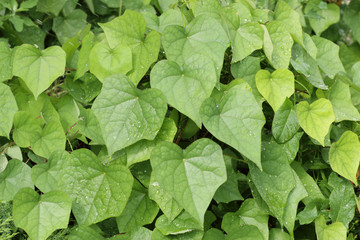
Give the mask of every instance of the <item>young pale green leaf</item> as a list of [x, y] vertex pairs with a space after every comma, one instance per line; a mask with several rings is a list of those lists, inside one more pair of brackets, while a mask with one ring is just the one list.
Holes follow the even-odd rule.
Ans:
[[284, 152], [279, 145], [269, 142], [271, 143], [264, 142], [263, 146], [262, 156], [261, 154], [263, 171], [262, 171], [254, 164], [250, 163], [249, 165], [251, 181], [255, 184], [256, 188], [264, 201], [265, 201], [273, 215], [282, 222], [287, 204], [287, 200], [291, 192], [296, 186], [296, 181], [292, 170]]
[[76, 33], [85, 27], [87, 23], [86, 22], [87, 14], [83, 11], [79, 9], [75, 9], [69, 15], [64, 17], [60, 16], [57, 17], [53, 19], [53, 26], [52, 28], [56, 34], [57, 38], [62, 45], [64, 43], [71, 38], [76, 36]]
[[349, 85], [348, 85], [339, 79], [337, 79], [330, 89], [329, 91], [329, 95], [328, 97], [332, 104], [335, 116], [335, 121], [338, 122], [345, 120], [356, 121], [360, 121], [360, 114], [358, 110], [354, 106], [351, 99], [351, 95]]
[[272, 124], [272, 133], [276, 141], [280, 143], [284, 143], [290, 140], [296, 133], [299, 130], [300, 126], [297, 119], [296, 112], [291, 101], [288, 99], [286, 99], [279, 109], [275, 112], [274, 118]]
[[59, 189], [60, 190], [62, 189], [59, 185], [59, 181], [61, 178], [63, 173], [62, 170], [64, 168], [69, 154], [65, 151], [53, 151], [45, 164], [38, 164], [31, 168], [31, 177], [36, 187], [40, 189], [44, 193], [45, 193]]
[[335, 116], [333, 110], [332, 104], [329, 100], [321, 98], [317, 100], [311, 104], [305, 101], [298, 103], [296, 109], [297, 117], [300, 125], [305, 132], [311, 137], [318, 141], [322, 145], [324, 146], [324, 141], [325, 137], [328, 133], [331, 125], [335, 120]]
[[158, 205], [167, 218], [171, 221], [176, 217], [179, 215], [183, 208], [179, 205], [175, 199], [162, 187], [160, 185], [156, 180], [154, 174], [151, 174], [150, 182], [148, 190], [149, 192], [149, 198], [155, 201]]
[[329, 177], [328, 182], [329, 186], [333, 188], [329, 197], [330, 209], [330, 216], [333, 222], [342, 222], [347, 229], [348, 229], [350, 223], [354, 217], [355, 213], [355, 209], [356, 205], [354, 189], [352, 184], [348, 181], [340, 177], [338, 177], [336, 173], [332, 172]]
[[29, 112], [22, 111], [18, 111], [14, 116], [14, 125], [13, 138], [16, 144], [21, 147], [26, 148], [30, 146], [31, 144], [31, 139], [32, 139], [34, 135], [40, 135], [42, 130], [41, 126], [36, 118], [32, 116]]
[[285, 25], [279, 21], [273, 21], [264, 26], [263, 25], [264, 33], [264, 46], [263, 48], [266, 56], [272, 65], [276, 69], [286, 69], [288, 68], [291, 56], [291, 51], [293, 43], [293, 40]]
[[164, 60], [157, 63], [152, 70], [150, 76], [150, 82], [152, 87], [161, 90], [169, 104], [190, 118], [200, 127], [202, 123], [199, 111], [204, 100], [210, 96], [212, 91], [215, 86], [217, 81], [214, 66], [212, 62], [204, 56], [196, 54], [187, 59], [184, 65], [180, 66], [175, 62], [168, 60]]
[[119, 44], [115, 46], [117, 47], [112, 48], [108, 46], [108, 44], [100, 42], [95, 45], [92, 49], [89, 56], [90, 62], [89, 61], [90, 67], [90, 72], [92, 73], [103, 83], [104, 79], [112, 75], [121, 73], [124, 74], [128, 73], [132, 68], [132, 53], [130, 47], [124, 44]]
[[256, 85], [258, 90], [262, 95], [266, 99], [273, 109], [275, 113], [284, 102], [286, 98], [291, 96], [294, 92], [295, 89], [294, 84], [294, 76], [292, 72], [286, 69], [278, 69], [271, 73], [266, 70], [262, 70], [258, 71], [255, 77]]
[[1, 121], [0, 128], [0, 136], [4, 136], [8, 138], [13, 124], [13, 118], [17, 111], [18, 111], [18, 107], [14, 96], [10, 88], [6, 85], [0, 82], [0, 117]]
[[148, 224], [152, 223], [154, 219], [158, 214], [159, 208], [156, 203], [149, 198], [148, 195], [147, 189], [141, 186], [139, 182], [135, 181], [132, 190], [130, 197], [124, 210], [116, 219], [117, 224], [119, 232], [127, 232], [137, 227]]
[[283, 229], [275, 228], [271, 228], [270, 233], [269, 240], [291, 240], [291, 238], [289, 234], [283, 231]]
[[122, 74], [118, 74], [105, 79], [102, 90], [92, 106], [93, 111], [99, 122], [102, 133], [104, 139], [110, 155], [116, 151], [124, 148], [142, 139], [153, 140], [157, 134], [161, 127], [167, 110], [167, 105], [163, 95], [158, 89], [150, 89], [140, 90], [136, 88], [129, 78]]
[[347, 230], [343, 223], [339, 222], [335, 222], [329, 225], [327, 225], [324, 217], [322, 215], [316, 219], [315, 222], [316, 235], [318, 240], [346, 240], [347, 238]]
[[347, 131], [341, 135], [337, 142], [332, 144], [330, 149], [329, 156], [329, 160], [331, 168], [336, 172], [342, 176], [350, 180], [357, 185], [357, 172], [359, 167], [360, 159], [360, 144], [358, 136], [354, 133], [350, 131]]
[[23, 159], [22, 153], [20, 147], [16, 145], [12, 146], [8, 146], [5, 151], [5, 154], [11, 158], [12, 159], [14, 158], [22, 161]]
[[337, 5], [333, 3], [329, 4], [320, 0], [309, 0], [306, 5], [304, 12], [308, 17], [310, 24], [310, 25], [315, 32], [319, 37], [322, 32], [323, 32], [330, 26], [338, 22], [340, 18], [340, 9]]
[[264, 240], [269, 238], [269, 232], [268, 225], [269, 215], [262, 211], [262, 210], [256, 203], [254, 199], [248, 197], [242, 204], [239, 210], [233, 213], [229, 212], [224, 215], [222, 223], [221, 228], [228, 233], [235, 231], [239, 227], [247, 225], [252, 225], [258, 228], [262, 235]]
[[46, 240], [51, 234], [51, 233], [57, 229], [63, 228], [67, 228], [70, 216], [71, 206], [71, 199], [63, 192], [59, 191], [55, 191], [40, 195], [32, 189], [28, 188], [23, 188], [15, 196], [13, 202], [13, 214], [14, 222], [16, 226], [24, 229], [31, 239]]
[[158, 230], [162, 232], [162, 234], [167, 235], [175, 235], [184, 233], [189, 232], [195, 230], [202, 230], [203, 226], [199, 224], [199, 222], [194, 219], [190, 214], [185, 211], [173, 220], [168, 219], [165, 215], [160, 216], [156, 221], [155, 225]]
[[345, 70], [341, 61], [339, 57], [339, 46], [333, 42], [324, 38], [316, 36], [313, 36], [312, 38], [318, 49], [318, 52], [316, 60], [321, 70], [323, 70], [330, 78], [334, 78], [335, 75], [340, 72], [345, 72]]
[[175, 144], [166, 142], [162, 142], [153, 149], [151, 156], [151, 163], [154, 175], [159, 184], [167, 192], [173, 196], [177, 202], [197, 220], [202, 224], [204, 223], [204, 215], [206, 210], [218, 187], [226, 181], [226, 170], [221, 149], [219, 145], [208, 139], [204, 138], [196, 141], [183, 150]]
[[28, 165], [17, 159], [13, 159], [8, 162], [4, 171], [0, 172], [0, 201], [12, 201], [15, 195], [20, 189], [28, 187], [32, 188], [34, 187], [33, 183], [31, 179], [31, 169]]
[[118, 161], [113, 161], [108, 166], [104, 166], [93, 152], [87, 149], [74, 150], [66, 160], [65, 167], [63, 167], [62, 176], [59, 185], [69, 195], [73, 202], [72, 210], [79, 225], [88, 225], [99, 222], [107, 218], [112, 217], [119, 216], [122, 212], [130, 196], [133, 181], [133, 177], [128, 169]]
[[289, 4], [285, 1], [278, 1], [278, 2], [275, 9], [275, 19], [282, 22], [282, 23], [286, 25], [292, 37], [295, 41], [301, 45], [303, 45], [303, 33], [299, 14], [289, 6]]
[[12, 74], [12, 64], [11, 60], [12, 56], [12, 51], [9, 46], [6, 42], [0, 42], [0, 70], [1, 68], [0, 77], [0, 82], [4, 81], [5, 80], [11, 79], [13, 75]]
[[64, 51], [58, 46], [52, 46], [44, 50], [41, 50], [31, 45], [27, 44], [23, 44], [17, 48], [14, 54], [13, 65], [13, 74], [23, 79], [27, 86], [31, 91], [35, 97], [35, 99], [45, 90], [50, 86], [52, 82], [62, 75], [63, 75], [65, 69], [66, 55]]
[[256, 22], [251, 22], [240, 25], [233, 37], [232, 44], [233, 57], [232, 58], [232, 63], [242, 60], [249, 55], [254, 51], [263, 47], [264, 31], [260, 24]]
[[260, 106], [251, 92], [247, 90], [242, 89], [238, 86], [234, 86], [224, 94], [224, 96], [218, 104], [215, 99], [216, 98], [211, 97], [205, 100], [200, 109], [200, 115], [207, 130], [213, 134], [216, 138], [233, 147], [252, 161], [261, 169], [261, 130], [265, 123], [265, 119]]
[[95, 35], [91, 32], [89, 32], [82, 40], [81, 44], [81, 48], [79, 52], [79, 56], [77, 64], [77, 68], [76, 73], [74, 77], [74, 80], [76, 80], [84, 75], [89, 69], [90, 68], [89, 57], [92, 47], [93, 49]]
[[118, 17], [107, 23], [99, 24], [104, 31], [109, 44], [111, 48], [115, 48], [119, 44], [126, 44], [131, 48], [132, 56], [132, 70], [127, 74], [135, 85], [137, 85], [141, 79], [146, 73], [150, 66], [158, 59], [158, 55], [160, 48], [160, 35], [158, 32], [152, 31], [145, 37], [145, 33], [146, 23], [144, 17], [140, 13], [130, 10], [126, 10], [122, 16]]
[[246, 226], [241, 226], [236, 229], [232, 231], [226, 235], [225, 240], [265, 240], [261, 234], [258, 228], [254, 226], [248, 225], [244, 225]]

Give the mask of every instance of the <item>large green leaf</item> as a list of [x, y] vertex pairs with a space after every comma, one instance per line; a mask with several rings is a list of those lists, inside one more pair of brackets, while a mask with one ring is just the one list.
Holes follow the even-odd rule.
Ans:
[[24, 44], [17, 48], [14, 54], [13, 67], [13, 74], [23, 79], [27, 86], [35, 96], [35, 99], [45, 90], [50, 86], [52, 82], [62, 75], [63, 75], [65, 69], [66, 55], [64, 51], [58, 46], [52, 46], [44, 50], [41, 50], [31, 45], [27, 44]]
[[13, 118], [17, 111], [18, 111], [18, 107], [14, 96], [10, 88], [6, 85], [2, 83], [0, 83], [0, 117], [1, 121], [0, 126], [0, 136], [4, 136], [8, 138], [13, 124]]
[[129, 72], [132, 68], [132, 53], [130, 47], [124, 44], [119, 44], [112, 48], [108, 46], [108, 44], [100, 42], [95, 45], [92, 49], [89, 56], [90, 62], [90, 70], [102, 83], [104, 79], [112, 75], [120, 73], [125, 74]]
[[175, 62], [167, 60], [161, 61], [156, 64], [151, 72], [150, 77], [151, 86], [161, 90], [165, 96], [166, 99], [169, 104], [190, 118], [200, 127], [202, 122], [199, 111], [203, 101], [211, 95], [211, 93], [217, 82], [216, 75], [213, 63], [205, 57], [201, 55], [193, 55], [188, 59], [186, 60], [184, 64], [180, 66]]
[[321, 215], [321, 216], [316, 219], [315, 222], [315, 226], [317, 238], [319, 240], [346, 240], [347, 238], [347, 230], [343, 224], [344, 223], [339, 222], [335, 222], [327, 226], [324, 216]]
[[28, 188], [21, 189], [15, 196], [13, 203], [13, 214], [14, 222], [16, 226], [24, 229], [31, 239], [46, 240], [51, 234], [51, 233], [57, 229], [63, 228], [67, 228], [70, 216], [71, 206], [71, 199], [63, 192], [59, 191], [55, 191], [40, 195], [32, 189]]
[[261, 168], [260, 152], [261, 150], [261, 130], [265, 123], [265, 119], [261, 108], [252, 93], [247, 90], [242, 89], [238, 86], [234, 86], [228, 91], [224, 95], [220, 102], [216, 102], [215, 98], [211, 97], [205, 100], [200, 110], [200, 115], [207, 130], [212, 133], [215, 137], [231, 146], [255, 163]]
[[150, 89], [140, 90], [136, 88], [129, 78], [124, 75], [118, 74], [110, 77], [105, 80], [100, 94], [96, 99], [92, 107], [93, 111], [99, 122], [103, 137], [110, 155], [116, 151], [124, 148], [142, 139], [153, 140], [160, 129], [167, 110], [167, 106], [162, 93], [156, 89]]
[[274, 216], [281, 221], [282, 221], [287, 204], [288, 198], [291, 192], [296, 186], [296, 181], [293, 172], [283, 151], [280, 146], [275, 143], [263, 142], [262, 162], [263, 172], [254, 164], [250, 163], [249, 165], [251, 181], [255, 184], [256, 188], [261, 196], [268, 206]]
[[218, 187], [226, 181], [226, 171], [221, 148], [215, 143], [209, 139], [199, 139], [184, 150], [172, 143], [164, 142], [155, 147], [151, 155], [151, 163], [154, 175], [161, 186], [170, 194], [174, 197], [176, 201], [198, 221], [203, 224], [205, 212]]
[[119, 161], [114, 160], [107, 166], [103, 165], [93, 152], [87, 149], [81, 149], [73, 151], [66, 160], [65, 167], [63, 167], [62, 176], [58, 187], [68, 193], [73, 202], [72, 210], [79, 225], [89, 225], [103, 220], [110, 217], [119, 216], [123, 210], [130, 196], [133, 180], [133, 178], [129, 170]]
[[332, 104], [335, 116], [336, 122], [339, 122], [345, 120], [356, 121], [360, 121], [360, 114], [358, 110], [354, 106], [351, 99], [351, 95], [350, 90], [348, 85], [339, 79], [337, 79], [330, 89], [329, 91], [329, 95], [328, 97]]
[[338, 22], [340, 18], [340, 9], [337, 5], [333, 3], [331, 4], [327, 4], [327, 3], [320, 0], [309, 0], [304, 10], [304, 12], [308, 17], [311, 26], [317, 35], [319, 35], [324, 31], [330, 26], [333, 24]]
[[293, 41], [290, 34], [287, 30], [286, 26], [282, 22], [278, 21], [273, 21], [264, 26], [263, 25], [264, 33], [264, 51], [266, 56], [272, 65], [276, 69], [282, 69], [280, 68], [286, 69], [288, 68], [291, 56], [291, 52]]
[[246, 226], [241, 226], [234, 230], [229, 233], [225, 238], [225, 240], [265, 240], [261, 234], [261, 233], [257, 227], [249, 225], [244, 225]]
[[11, 78], [12, 76], [12, 64], [11, 60], [12, 56], [12, 52], [9, 46], [6, 42], [0, 42], [0, 70], [1, 68], [0, 77], [0, 82]]
[[271, 73], [266, 70], [259, 70], [255, 77], [256, 85], [259, 91], [265, 99], [266, 99], [273, 109], [275, 113], [284, 102], [286, 98], [291, 96], [294, 92], [295, 89], [294, 84], [294, 76], [292, 72], [286, 69], [278, 69]]
[[202, 230], [202, 225], [199, 224], [190, 214], [185, 211], [173, 220], [169, 219], [164, 215], [160, 216], [156, 221], [155, 225], [158, 230], [162, 232], [162, 234], [167, 235], [175, 235], [180, 234], [185, 232], [189, 232], [195, 230]]
[[21, 189], [27, 187], [33, 188], [34, 187], [33, 183], [31, 179], [31, 169], [28, 165], [17, 159], [13, 159], [8, 162], [4, 171], [0, 172], [0, 201], [11, 201], [14, 197], [17, 192]]
[[296, 109], [297, 117], [300, 125], [305, 132], [311, 137], [318, 141], [322, 145], [324, 146], [324, 140], [329, 131], [331, 124], [335, 121], [335, 117], [331, 103], [329, 100], [321, 98], [317, 100], [311, 104], [305, 101], [298, 103]]
[[132, 70], [127, 74], [136, 86], [138, 83], [145, 74], [151, 65], [153, 63], [157, 60], [160, 47], [160, 34], [154, 31], [150, 32], [145, 38], [145, 33], [146, 23], [143, 16], [139, 13], [131, 10], [126, 10], [122, 16], [118, 17], [107, 23], [99, 24], [104, 31], [107, 39], [111, 48], [115, 47], [119, 44], [126, 44], [131, 48], [132, 54]]

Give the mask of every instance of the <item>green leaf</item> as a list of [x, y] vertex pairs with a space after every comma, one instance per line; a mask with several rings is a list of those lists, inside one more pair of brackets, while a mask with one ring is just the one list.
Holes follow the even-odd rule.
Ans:
[[249, 165], [251, 181], [254, 183], [261, 196], [268, 206], [274, 216], [281, 221], [282, 221], [287, 204], [287, 200], [291, 192], [296, 186], [296, 181], [293, 172], [283, 151], [280, 146], [273, 143], [264, 142], [263, 145], [264, 150], [261, 152], [263, 172], [255, 165], [251, 163]]
[[124, 74], [128, 73], [132, 68], [132, 55], [130, 47], [124, 44], [119, 44], [112, 48], [106, 44], [101, 42], [95, 45], [92, 49], [89, 56], [90, 62], [90, 71], [103, 83], [104, 79], [112, 75], [121, 73]]
[[263, 26], [264, 32], [264, 51], [266, 56], [272, 65], [276, 69], [286, 69], [288, 68], [291, 56], [291, 50], [293, 43], [291, 36], [287, 29], [283, 23], [279, 21], [272, 21], [266, 25], [266, 27]]
[[167, 235], [175, 235], [184, 233], [189, 232], [195, 230], [202, 230], [202, 225], [199, 224], [190, 214], [185, 211], [173, 220], [168, 219], [165, 215], [160, 216], [156, 221], [155, 225], [158, 230], [162, 232], [162, 234]]
[[68, 0], [39, 0], [37, 4], [37, 11], [47, 13], [51, 13], [56, 16], [60, 13], [61, 10], [64, 6], [67, 1]]
[[169, 104], [190, 118], [200, 127], [202, 122], [199, 111], [203, 101], [210, 96], [212, 91], [216, 84], [217, 80], [213, 63], [202, 55], [193, 55], [185, 61], [184, 65], [180, 66], [175, 62], [168, 60], [158, 62], [151, 71], [150, 78], [151, 86], [161, 90]]
[[86, 21], [87, 15], [84, 11], [78, 9], [74, 9], [69, 15], [64, 17], [60, 16], [57, 17], [53, 19], [53, 26], [52, 28], [56, 34], [56, 36], [60, 43], [62, 44], [64, 43], [71, 38], [76, 36], [76, 33], [85, 27], [87, 23]]
[[286, 25], [289, 30], [289, 32], [294, 40], [301, 45], [303, 45], [303, 33], [299, 14], [289, 6], [289, 4], [285, 1], [279, 1], [276, 6], [275, 11], [275, 19], [282, 22], [282, 23]]
[[92, 107], [93, 111], [99, 122], [104, 139], [110, 155], [116, 151], [124, 148], [142, 139], [153, 140], [160, 129], [167, 110], [167, 106], [162, 93], [156, 89], [152, 89], [138, 90], [128, 77], [118, 74], [110, 77], [105, 80], [100, 94], [96, 99]]
[[351, 95], [349, 86], [345, 83], [339, 79], [335, 81], [335, 82], [332, 86], [329, 91], [329, 95], [328, 97], [332, 104], [335, 116], [335, 121], [338, 122], [345, 120], [356, 121], [360, 121], [360, 114], [358, 110], [354, 106], [351, 99]]
[[335, 75], [340, 72], [345, 72], [345, 70], [343, 66], [339, 57], [339, 46], [334, 43], [331, 41], [317, 36], [313, 36], [312, 38], [318, 49], [318, 52], [316, 60], [321, 70], [323, 70], [330, 78], [334, 78]]
[[272, 124], [272, 133], [276, 141], [280, 143], [284, 143], [290, 140], [297, 132], [299, 130], [300, 126], [297, 119], [296, 112], [291, 101], [288, 99], [286, 99], [279, 109], [275, 112], [274, 118]]
[[38, 188], [44, 193], [50, 192], [58, 189], [61, 190], [60, 186], [58, 184], [62, 176], [62, 169], [64, 168], [69, 154], [65, 151], [55, 151], [51, 153], [49, 158], [45, 164], [38, 164], [31, 168], [31, 177], [33, 181], [37, 188]]
[[9, 46], [6, 42], [0, 42], [0, 70], [1, 68], [0, 77], [0, 82], [7, 80], [12, 78], [12, 64], [11, 60], [12, 56], [12, 52]]
[[152, 234], [151, 240], [190, 240], [188, 239], [195, 240], [202, 240], [203, 238], [203, 234], [205, 234], [201, 231], [196, 231], [196, 230], [182, 234], [166, 236], [162, 234], [159, 230], [155, 228]]
[[89, 64], [89, 56], [94, 44], [94, 39], [95, 37], [93, 33], [91, 32], [89, 32], [82, 40], [81, 44], [81, 48], [79, 52], [79, 55], [77, 64], [77, 68], [76, 73], [74, 77], [74, 80], [76, 80], [81, 77], [88, 71], [90, 67]]
[[276, 228], [272, 228], [271, 227], [269, 240], [291, 240], [291, 239], [290, 235], [285, 232], [281, 229]]
[[[131, 239], [135, 240], [136, 239], [147, 240], [151, 240], [152, 236], [152, 231], [145, 227], [139, 227], [135, 228], [130, 231], [123, 234], [116, 235], [109, 239], [114, 240], [127, 240]], [[78, 239], [81, 240], [83, 239]]]
[[159, 208], [154, 201], [149, 199], [147, 189], [141, 186], [139, 182], [135, 181], [133, 187], [130, 197], [124, 210], [119, 217], [116, 218], [116, 220], [119, 232], [127, 232], [136, 227], [152, 223], [154, 219], [157, 215]]
[[354, 196], [354, 188], [352, 184], [348, 181], [342, 178], [338, 177], [336, 173], [332, 172], [329, 177], [328, 184], [333, 188], [329, 197], [330, 209], [330, 216], [333, 222], [342, 222], [346, 228], [349, 228], [349, 224], [354, 217], [355, 213], [356, 202]]
[[294, 76], [292, 72], [286, 69], [278, 69], [271, 73], [266, 70], [259, 70], [255, 77], [257, 87], [262, 96], [266, 99], [273, 109], [275, 113], [284, 102], [286, 98], [291, 96], [294, 92], [295, 89], [294, 84]]
[[298, 103], [296, 109], [297, 117], [300, 125], [305, 132], [311, 137], [318, 141], [322, 145], [324, 146], [324, 140], [329, 131], [331, 124], [335, 121], [335, 117], [331, 103], [329, 100], [321, 98], [317, 100], [311, 104], [305, 101]]
[[153, 173], [151, 175], [149, 187], [148, 192], [149, 190], [149, 198], [155, 201], [158, 205], [167, 218], [171, 221], [172, 220], [179, 215], [183, 208], [179, 205], [175, 199], [162, 187], [159, 184], [156, 180], [156, 179]]
[[216, 228], [211, 228], [211, 229], [207, 231], [204, 235], [203, 240], [225, 240], [225, 236], [223, 232], [220, 230]]
[[40, 195], [32, 189], [28, 188], [21, 189], [15, 196], [13, 203], [13, 216], [15, 225], [24, 229], [31, 239], [35, 239], [44, 240], [51, 235], [51, 233], [57, 229], [63, 228], [67, 228], [70, 216], [71, 206], [71, 199], [63, 192], [59, 191], [55, 191]]
[[232, 60], [233, 63], [242, 60], [249, 55], [254, 51], [263, 47], [264, 30], [259, 23], [255, 22], [251, 22], [240, 25], [233, 37], [232, 44], [233, 57]]
[[78, 227], [77, 227], [73, 230], [72, 230], [68, 236], [68, 239], [71, 240], [81, 240], [85, 239], [90, 240], [105, 240], [105, 239], [101, 234], [101, 233], [90, 226], [80, 226]]
[[1, 121], [0, 128], [0, 136], [4, 136], [8, 138], [13, 124], [13, 118], [17, 111], [18, 111], [18, 107], [14, 96], [10, 88], [6, 85], [2, 83], [0, 83], [0, 117]]
[[81, 107], [80, 109], [80, 113], [78, 125], [80, 132], [93, 141], [92, 143], [103, 145], [105, 143], [102, 136], [99, 123], [97, 119], [94, 114], [92, 109], [85, 109]]
[[261, 108], [252, 93], [247, 90], [242, 89], [238, 86], [234, 86], [224, 94], [224, 96], [218, 104], [215, 99], [216, 98], [211, 97], [205, 100], [200, 110], [200, 115], [207, 130], [220, 140], [234, 148], [255, 163], [261, 168], [260, 156], [261, 146], [261, 130], [265, 123], [265, 119], [263, 114]]
[[21, 147], [26, 148], [30, 146], [31, 144], [31, 139], [32, 139], [34, 135], [40, 135], [42, 130], [41, 126], [39, 125], [38, 120], [29, 113], [24, 111], [18, 111], [14, 116], [14, 125], [13, 138], [16, 144]]
[[242, 203], [241, 207], [235, 213], [229, 212], [224, 215], [222, 223], [221, 228], [228, 233], [234, 232], [238, 228], [242, 226], [251, 225], [257, 227], [261, 233], [264, 239], [269, 239], [269, 232], [268, 225], [269, 215], [262, 211], [262, 210], [256, 203], [254, 199], [248, 198]]
[[176, 201], [198, 221], [203, 225], [204, 219], [204, 215], [206, 210], [218, 187], [226, 181], [226, 170], [220, 146], [208, 139], [199, 139], [183, 150], [175, 144], [166, 142], [161, 143], [153, 149], [151, 156], [151, 163], [154, 175], [159, 184], [166, 191], [174, 197]]
[[346, 24], [351, 28], [352, 32], [353, 38], [360, 43], [360, 28], [358, 24], [359, 21], [360, 23], [360, 16], [359, 9], [360, 11], [360, 6], [359, 2], [355, 1], [351, 1], [346, 7], [344, 12], [343, 19]]
[[254, 226], [246, 225], [247, 226], [243, 226], [239, 227], [233, 231], [230, 232], [225, 238], [225, 240], [264, 240], [258, 228]]
[[308, 17], [310, 24], [312, 28], [318, 36], [330, 26], [333, 24], [338, 22], [340, 18], [340, 9], [337, 5], [333, 3], [329, 4], [320, 0], [309, 0], [304, 10], [304, 13], [309, 16]]
[[52, 84], [52, 82], [62, 75], [63, 75], [65, 69], [66, 55], [64, 51], [58, 46], [52, 46], [44, 50], [38, 49], [31, 45], [27, 44], [24, 44], [17, 48], [14, 54], [13, 67], [13, 73], [14, 75], [22, 78], [35, 97], [35, 99], [45, 90]]
[[347, 231], [344, 225], [340, 222], [335, 222], [327, 226], [324, 216], [320, 216], [315, 220], [315, 224], [316, 234], [318, 240], [346, 240], [347, 238]]
[[88, 103], [90, 102], [100, 93], [102, 86], [101, 82], [92, 74], [90, 73], [85, 73], [81, 78], [77, 80], [73, 79], [69, 76], [66, 77], [65, 83], [63, 86], [64, 90], [65, 88], [75, 100], [82, 103]]
[[16, 145], [12, 146], [8, 146], [5, 152], [6, 155], [13, 159], [14, 158], [22, 161], [23, 159], [22, 153], [20, 147]]
[[128, 169], [118, 161], [113, 161], [107, 166], [103, 165], [93, 152], [87, 149], [81, 149], [73, 151], [66, 160], [66, 164], [62, 171], [62, 177], [59, 184], [64, 191], [68, 193], [73, 202], [72, 210], [79, 225], [88, 225], [99, 222], [107, 218], [112, 217], [119, 216], [122, 212], [130, 196], [133, 181], [133, 177]]
[[0, 172], [0, 201], [12, 201], [15, 195], [20, 189], [28, 187], [32, 188], [34, 187], [33, 183], [31, 179], [31, 169], [28, 165], [17, 159], [13, 159], [8, 162], [4, 171]]
[[126, 44], [131, 48], [132, 54], [132, 70], [127, 74], [135, 85], [137, 85], [141, 79], [146, 73], [151, 65], [153, 63], [158, 59], [158, 55], [160, 48], [160, 34], [154, 31], [150, 32], [145, 38], [145, 33], [146, 23], [143, 16], [139, 13], [131, 10], [126, 10], [122, 16], [118, 17], [107, 23], [99, 24], [104, 31], [109, 44], [112, 49], [119, 44]]

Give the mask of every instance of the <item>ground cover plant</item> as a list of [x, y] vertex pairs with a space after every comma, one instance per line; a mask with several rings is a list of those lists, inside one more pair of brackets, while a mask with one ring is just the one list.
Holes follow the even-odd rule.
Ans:
[[259, 240], [306, 239], [333, 240], [360, 239], [358, 173], [360, 154], [360, 1], [280, 0], [85, 0], [1, 0], [0, 8], [0, 239], [130, 239]]

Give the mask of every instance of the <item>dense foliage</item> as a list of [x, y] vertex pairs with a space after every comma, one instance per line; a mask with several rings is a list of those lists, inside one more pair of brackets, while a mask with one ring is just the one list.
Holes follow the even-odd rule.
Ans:
[[335, 240], [358, 239], [359, 229], [358, 171], [360, 159], [360, 1], [281, 0], [0, 0], [0, 239], [130, 239], [259, 240], [304, 239]]

